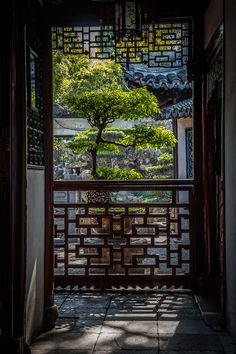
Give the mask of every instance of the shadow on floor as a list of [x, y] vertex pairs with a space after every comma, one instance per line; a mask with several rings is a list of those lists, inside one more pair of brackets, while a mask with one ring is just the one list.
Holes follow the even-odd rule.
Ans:
[[133, 293], [82, 293], [62, 292], [56, 294], [56, 301], [59, 311], [59, 316], [55, 329], [38, 337], [31, 346], [32, 354], [39, 354], [112, 353], [129, 353], [150, 354], [154, 353], [167, 354], [188, 354], [208, 353], [216, 354], [220, 353], [235, 354], [234, 344], [226, 330], [216, 331], [206, 324], [192, 293], [181, 292]]

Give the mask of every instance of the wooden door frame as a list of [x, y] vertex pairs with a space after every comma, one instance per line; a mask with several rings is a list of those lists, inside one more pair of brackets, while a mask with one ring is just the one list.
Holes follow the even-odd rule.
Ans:
[[193, 85], [193, 140], [194, 148], [193, 146], [194, 169], [194, 290], [199, 290], [199, 279], [204, 272], [205, 265], [204, 258], [205, 260], [204, 239], [204, 226], [203, 208], [201, 207], [203, 204], [203, 168], [204, 152], [203, 129], [204, 125], [203, 104], [202, 100], [203, 94], [204, 45], [204, 25], [202, 13], [201, 14], [200, 8], [195, 14], [193, 19], [194, 23], [193, 28], [194, 28], [193, 37], [193, 61], [192, 65]]
[[52, 105], [53, 101], [52, 72], [52, 58], [51, 35], [51, 25], [49, 17], [45, 17], [43, 38], [44, 62], [44, 116], [45, 138], [45, 253], [44, 286], [44, 329], [50, 329], [54, 325], [57, 315], [57, 311], [54, 305], [54, 250], [53, 227], [53, 118]]
[[[199, 207], [203, 204], [203, 131], [204, 121], [202, 96], [203, 98], [203, 81], [204, 59], [204, 33], [203, 10], [200, 6], [193, 9], [187, 9], [185, 13], [185, 17], [192, 17], [194, 23], [193, 44], [193, 52], [189, 54], [192, 59], [192, 77], [194, 82], [193, 97], [193, 107], [194, 125], [193, 129], [194, 149], [194, 186], [195, 190], [194, 197], [194, 247], [194, 288], [199, 288], [199, 278], [204, 272], [205, 264], [202, 260], [202, 255], [204, 251], [203, 221], [204, 223], [203, 208]], [[67, 5], [60, 6], [58, 11], [52, 11], [53, 6], [49, 6], [48, 12], [50, 16], [51, 25], [59, 26], [68, 25], [73, 26], [76, 14], [76, 10], [73, 14]], [[53, 280], [53, 276], [51, 267], [53, 263], [47, 260], [48, 264], [44, 272], [48, 277], [48, 289], [46, 291], [48, 299], [53, 292], [50, 288], [50, 285]], [[52, 171], [49, 171], [51, 161], [49, 157], [47, 170], [48, 176], [48, 183], [47, 187], [51, 196]], [[53, 254], [52, 248], [53, 244], [53, 240], [47, 240], [46, 247], [48, 247], [46, 255], [52, 258]], [[52, 128], [49, 127], [46, 139], [49, 151], [53, 148], [51, 139], [48, 135]], [[52, 225], [52, 220], [48, 220], [48, 231], [52, 234], [53, 230]], [[181, 9], [175, 11], [177, 12], [172, 11], [172, 17], [179, 16]], [[48, 87], [52, 87], [51, 78], [48, 77]], [[49, 199], [50, 207], [48, 211], [52, 210], [52, 200]], [[48, 102], [48, 109], [51, 110]], [[153, 11], [152, 16], [156, 16]], [[81, 22], [81, 14], [79, 17]]]
[[[224, 103], [224, 30], [221, 34], [221, 28], [222, 24], [217, 29], [210, 42], [206, 50], [205, 88], [204, 92], [205, 100], [205, 117], [208, 118], [207, 104], [211, 100], [207, 101], [207, 76], [211, 69], [218, 65], [221, 65], [221, 77], [215, 77], [215, 88], [220, 82], [221, 88], [221, 121], [221, 143], [222, 147], [221, 154], [221, 171], [223, 179], [222, 185], [223, 195], [223, 204], [224, 202], [224, 161], [225, 150], [224, 147]], [[225, 274], [226, 270], [225, 246], [225, 227], [224, 206], [223, 209], [223, 215], [215, 221], [220, 223], [220, 227], [219, 234], [221, 245], [219, 252], [219, 261], [220, 295], [221, 311], [222, 319], [225, 318], [226, 294], [226, 279]], [[210, 274], [212, 266], [211, 255], [211, 237], [210, 222], [208, 214], [210, 193], [207, 183], [209, 179], [209, 172], [207, 166], [204, 167], [204, 177], [205, 185], [204, 194], [205, 204], [204, 209], [206, 222], [204, 231], [205, 235], [205, 248], [207, 252], [207, 263], [205, 271], [205, 275], [210, 278], [211, 274]], [[220, 73], [219, 69], [215, 69], [217, 72], [212, 74], [217, 75]], [[204, 140], [208, 139], [206, 130]], [[206, 129], [209, 124], [206, 122], [204, 123]], [[216, 166], [214, 172], [214, 177], [216, 174]], [[207, 159], [204, 164], [207, 165]], [[214, 110], [218, 110], [216, 106]], [[212, 151], [212, 155], [216, 152]], [[216, 209], [215, 214], [218, 213]], [[215, 127], [214, 123], [211, 124]]]
[[25, 11], [24, 2], [20, 3], [15, 0], [11, 0], [6, 3], [5, 11], [2, 11], [3, 18], [1, 20], [3, 39], [3, 54], [1, 62], [1, 81], [3, 96], [1, 103], [2, 129], [3, 133], [1, 137], [1, 149], [2, 164], [0, 176], [1, 180], [1, 193], [2, 197], [0, 201], [1, 214], [2, 218], [2, 239], [1, 243], [2, 247], [1, 262], [1, 284], [3, 291], [1, 298], [2, 302], [2, 334], [0, 338], [0, 346], [6, 350], [6, 344], [9, 351], [16, 353], [23, 353], [24, 347], [24, 336], [25, 292], [26, 266], [26, 124], [25, 61], [25, 34], [24, 21]]

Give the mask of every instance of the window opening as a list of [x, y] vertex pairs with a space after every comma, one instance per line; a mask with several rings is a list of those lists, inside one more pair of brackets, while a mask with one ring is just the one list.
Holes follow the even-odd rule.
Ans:
[[[175, 125], [180, 127], [184, 118], [189, 118], [192, 128], [192, 86], [190, 74], [191, 68], [191, 19], [186, 19], [178, 20], [162, 20], [157, 23], [143, 24], [139, 34], [131, 33], [118, 38], [113, 26], [52, 27], [52, 43], [53, 53], [60, 52], [62, 56], [69, 58], [69, 62], [74, 60], [70, 58], [79, 56], [88, 62], [93, 63], [102, 59], [106, 62], [114, 62], [123, 70], [122, 79], [123, 83], [122, 90], [131, 91], [145, 86], [148, 91], [155, 95], [160, 109], [147, 119], [129, 121], [120, 119], [107, 126], [107, 133], [110, 137], [113, 133], [124, 134], [124, 129], [117, 133], [117, 124], [121, 126], [127, 130], [139, 124], [143, 120], [143, 124], [156, 127], [163, 126], [174, 133]], [[177, 136], [178, 143], [175, 148], [175, 160], [173, 156], [173, 145], [158, 151], [147, 144], [142, 150], [137, 150], [135, 154], [129, 149], [114, 147], [100, 153], [96, 157], [96, 163], [106, 167], [102, 172], [102, 178], [107, 178], [107, 167], [124, 169], [118, 174], [113, 174], [113, 179], [126, 178], [125, 168], [132, 169], [132, 163], [135, 168], [133, 175], [128, 177], [133, 179], [140, 178], [148, 179], [159, 178], [177, 178], [175, 165], [180, 157], [179, 152], [186, 155], [186, 149], [178, 149], [178, 145], [185, 145], [185, 136]], [[83, 171], [92, 169], [88, 162], [87, 167], [84, 160], [76, 162], [75, 150], [68, 149], [70, 139], [78, 132], [81, 137], [81, 146], [87, 145], [93, 133], [95, 140], [95, 122], [91, 122], [84, 116], [85, 112], [79, 113], [74, 111], [66, 103], [56, 100], [54, 104], [55, 160], [55, 179], [62, 179], [65, 174], [73, 174], [75, 179], [81, 174], [84, 179]], [[94, 84], [90, 83], [83, 89], [90, 91], [92, 84], [97, 91], [100, 80], [94, 80]], [[188, 167], [185, 165], [181, 174], [185, 178], [192, 178], [186, 172]], [[75, 86], [69, 85], [68, 90], [76, 91]], [[65, 159], [72, 162], [65, 166]], [[133, 154], [133, 160], [131, 164], [129, 158]], [[80, 77], [82, 82], [87, 79]], [[187, 162], [187, 155], [183, 158]], [[95, 158], [90, 156], [91, 161]], [[60, 148], [62, 152], [60, 158]], [[100, 89], [104, 88], [101, 84]]]
[[[87, 284], [93, 278], [108, 277], [111, 282], [113, 275], [123, 277], [145, 275], [149, 281], [152, 276], [191, 276], [192, 272], [191, 246], [192, 242], [192, 213], [193, 187], [190, 181], [165, 181], [178, 177], [174, 164], [180, 160], [184, 161], [181, 178], [192, 178], [186, 165], [187, 157], [186, 140], [190, 143], [190, 136], [185, 135], [193, 128], [192, 105], [191, 56], [191, 19], [173, 20], [168, 19], [155, 23], [142, 25], [141, 33], [125, 35], [121, 33], [118, 38], [113, 26], [102, 26], [52, 27], [52, 34], [54, 69], [54, 176], [55, 266], [56, 284], [62, 284], [66, 277]], [[122, 111], [125, 106], [131, 117], [139, 104], [149, 108], [158, 102], [158, 109], [145, 118], [141, 115], [129, 120]], [[149, 104], [136, 100], [136, 104], [130, 105], [131, 99], [128, 94], [141, 89], [150, 99]], [[113, 114], [109, 116], [111, 110], [115, 101], [119, 102]], [[166, 145], [157, 145], [161, 137], [167, 141]], [[83, 180], [83, 183], [74, 183], [71, 189], [70, 180]], [[118, 89], [119, 95], [112, 99], [110, 95]], [[171, 144], [172, 137], [178, 141]], [[103, 109], [104, 105], [107, 109], [107, 116]], [[97, 168], [93, 172], [94, 160]], [[119, 100], [124, 94], [125, 100]], [[99, 115], [102, 110], [104, 116]]]

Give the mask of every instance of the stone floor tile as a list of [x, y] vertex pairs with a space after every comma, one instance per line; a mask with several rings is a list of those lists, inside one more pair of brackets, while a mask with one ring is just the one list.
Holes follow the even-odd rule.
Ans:
[[63, 304], [63, 305], [59, 310], [59, 317], [63, 318], [67, 317], [65, 318], [75, 318], [79, 316], [78, 312], [77, 314], [75, 308], [74, 309], [73, 305], [67, 304]]
[[152, 302], [146, 301], [141, 303], [139, 302], [129, 302], [131, 301], [125, 302], [112, 302], [112, 300], [109, 306], [110, 309], [126, 309], [128, 310], [133, 309], [143, 311], [141, 310], [150, 311], [156, 310], [157, 306], [157, 304], [156, 302]]
[[158, 319], [163, 320], [170, 320], [174, 319], [179, 320], [183, 319], [194, 320], [202, 319], [202, 316], [198, 309], [185, 309], [184, 311], [182, 310], [177, 310], [169, 309], [169, 310], [161, 308], [161, 310], [159, 307], [158, 312]]
[[150, 321], [157, 320], [157, 314], [155, 313], [150, 313], [152, 314], [146, 313], [134, 313], [130, 312], [132, 313], [118, 313], [111, 315], [112, 314], [107, 314], [105, 318], [105, 320], [114, 321], [118, 320], [121, 321], [135, 321], [133, 320], [140, 321]]
[[158, 339], [156, 335], [148, 334], [125, 334], [113, 333], [111, 334], [101, 333], [99, 337], [95, 347], [95, 351], [99, 351], [124, 350], [140, 350], [144, 351], [151, 350], [158, 350]]
[[32, 351], [31, 349], [31, 354], [93, 354], [94, 352], [93, 350], [79, 349], [59, 349], [53, 350], [49, 349], [43, 350], [42, 349], [38, 350], [33, 349]]
[[64, 349], [71, 350], [86, 350], [88, 351], [93, 349], [98, 338], [98, 334], [92, 333], [79, 333], [69, 332], [65, 333], [55, 332], [50, 332], [40, 336], [32, 345], [31, 348], [34, 350], [60, 350]]
[[169, 303], [158, 303], [157, 306], [157, 310], [161, 309], [162, 310], [174, 310], [179, 311], [186, 310], [190, 309], [191, 310], [195, 308], [197, 308], [191, 304], [174, 304], [171, 302]]
[[163, 334], [159, 336], [159, 349], [167, 351], [180, 351], [181, 353], [184, 351], [209, 351], [224, 352], [223, 347], [217, 335], [209, 335], [189, 334], [185, 334], [165, 335]]
[[120, 354], [158, 354], [158, 350], [153, 351], [153, 350], [122, 350], [117, 350], [111, 349], [113, 350], [103, 351], [99, 351], [101, 350], [96, 351], [96, 350], [92, 353], [95, 354], [109, 354], [113, 353]]
[[61, 332], [65, 331], [69, 331], [73, 329], [75, 325], [76, 321], [74, 318], [58, 318], [56, 322], [55, 329], [55, 331], [59, 331]]
[[195, 334], [208, 335], [212, 335], [216, 334], [216, 333], [212, 331], [212, 329], [207, 326], [206, 325], [203, 320], [181, 320], [177, 321], [175, 320], [171, 320], [167, 321], [159, 320], [158, 323], [158, 331], [160, 335], [163, 334]]
[[220, 351], [207, 351], [209, 350], [205, 351], [206, 350], [200, 351], [194, 351], [196, 350], [192, 351], [193, 350], [189, 351], [163, 351], [161, 350], [157, 353], [160, 354], [221, 354], [224, 352]]
[[87, 319], [95, 320], [104, 319], [106, 315], [106, 309], [100, 310], [101, 309], [89, 308], [91, 309], [86, 309], [83, 313], [81, 309], [80, 309], [79, 313], [76, 309], [76, 314], [78, 318], [82, 320]]
[[223, 333], [219, 333], [218, 335], [223, 346], [225, 351], [225, 353], [230, 354], [236, 354], [236, 346], [232, 339], [229, 335], [229, 334], [222, 332]]
[[102, 319], [96, 320], [98, 319], [78, 319], [75, 323], [75, 325], [72, 330], [72, 331], [77, 332], [87, 332], [96, 333], [100, 333], [103, 322], [103, 320]]
[[92, 303], [88, 302], [87, 304], [83, 302], [81, 303], [78, 301], [74, 301], [65, 300], [65, 301], [62, 305], [59, 311], [63, 310], [67, 308], [73, 308], [75, 311], [82, 312], [87, 309], [100, 311], [104, 311], [108, 306], [108, 303], [107, 305], [96, 303]]
[[95, 297], [91, 296], [75, 295], [71, 295], [67, 297], [62, 306], [62, 308], [70, 306], [76, 309], [76, 308], [81, 309], [90, 308], [94, 308], [98, 309], [103, 308], [107, 308], [110, 302], [110, 301], [109, 297], [106, 297], [95, 295]]
[[101, 329], [102, 334], [103, 333], [128, 333], [126, 334], [134, 333], [148, 333], [157, 334], [157, 329], [158, 331], [157, 325], [157, 321], [109, 321], [105, 320]]
[[158, 309], [174, 309], [178, 310], [187, 309], [192, 309], [197, 308], [196, 304], [192, 296], [187, 295], [189, 296], [184, 296], [180, 297], [174, 296], [170, 297], [164, 296], [157, 301], [157, 305]]
[[60, 308], [65, 301], [68, 296], [68, 294], [63, 293], [61, 294], [57, 294], [54, 299], [54, 301], [58, 308]]
[[55, 329], [40, 336], [32, 345], [32, 354], [106, 354], [110, 353], [133, 354], [218, 354], [236, 354], [235, 348], [231, 338], [226, 332], [221, 332], [212, 331], [209, 326], [206, 326], [192, 293], [161, 291], [157, 293], [106, 293], [60, 293], [55, 296], [60, 316], [57, 321]]
[[138, 312], [142, 313], [143, 312], [148, 313], [152, 313], [157, 311], [157, 309], [156, 305], [152, 305], [150, 304], [146, 305], [141, 304], [143, 305], [133, 305], [111, 306], [109, 308], [109, 312], [113, 313], [113, 312], [117, 311], [122, 312], [127, 311]]
[[105, 317], [107, 309], [106, 308], [100, 309], [102, 308], [93, 308], [87, 307], [83, 309], [84, 308], [78, 307], [72, 307], [69, 305], [67, 306], [62, 306], [64, 307], [60, 309], [59, 313], [59, 317], [62, 318], [68, 318], [85, 319], [85, 318], [92, 319], [98, 319], [102, 318], [103, 319]]

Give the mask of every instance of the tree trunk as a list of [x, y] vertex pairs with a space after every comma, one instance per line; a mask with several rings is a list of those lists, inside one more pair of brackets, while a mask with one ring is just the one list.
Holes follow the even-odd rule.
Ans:
[[92, 173], [91, 173], [93, 177], [97, 177], [97, 150], [95, 149], [91, 151], [92, 161]]

